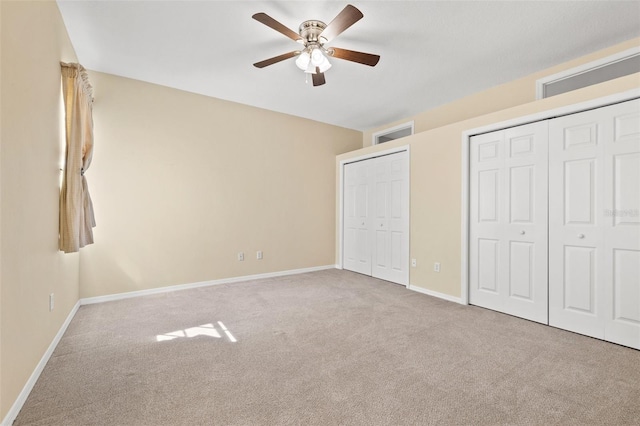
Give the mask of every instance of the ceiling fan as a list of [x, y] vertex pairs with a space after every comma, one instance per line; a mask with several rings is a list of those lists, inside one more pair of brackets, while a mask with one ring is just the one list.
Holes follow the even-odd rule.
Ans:
[[321, 21], [315, 20], [307, 20], [300, 25], [298, 34], [265, 13], [255, 13], [252, 18], [305, 46], [302, 50], [296, 50], [252, 64], [259, 69], [297, 56], [296, 65], [308, 75], [312, 76], [313, 86], [320, 86], [326, 83], [324, 74], [331, 66], [329, 57], [355, 62], [374, 67], [378, 62], [381, 56], [372, 54], [333, 47], [325, 47], [324, 45], [332, 40], [363, 17], [362, 12], [352, 5], [347, 5], [328, 25]]

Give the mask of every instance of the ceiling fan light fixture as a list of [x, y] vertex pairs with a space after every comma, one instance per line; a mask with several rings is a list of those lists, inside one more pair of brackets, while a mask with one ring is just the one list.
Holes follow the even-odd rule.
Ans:
[[312, 62], [314, 66], [320, 66], [326, 59], [324, 55], [320, 49], [318, 48], [313, 48], [311, 52], [311, 62]]
[[304, 71], [306, 71], [309, 65], [311, 58], [308, 52], [304, 51], [303, 51], [296, 60], [295, 62], [297, 67]]
[[324, 73], [326, 71], [331, 68], [331, 64], [322, 49], [317, 47], [313, 47], [311, 51], [310, 57], [310, 61], [307, 65], [305, 72], [309, 73], [316, 74], [318, 69], [320, 73]]
[[318, 67], [321, 73], [323, 73], [329, 69], [330, 69], [332, 65], [331, 64], [325, 56], [324, 60]]
[[306, 73], [311, 74], [315, 74], [316, 72], [316, 66], [314, 66], [312, 62], [311, 60], [308, 64], [307, 68], [303, 71]]

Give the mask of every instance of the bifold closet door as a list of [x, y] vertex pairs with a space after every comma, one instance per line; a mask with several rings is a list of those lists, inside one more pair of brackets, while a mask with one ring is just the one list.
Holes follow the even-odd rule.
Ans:
[[470, 149], [470, 253], [469, 257], [470, 273], [469, 303], [542, 323], [548, 322], [547, 251], [547, 228], [548, 126], [545, 121], [471, 137]]
[[372, 163], [365, 161], [349, 163], [344, 166], [343, 211], [344, 230], [343, 235], [343, 268], [349, 270], [371, 276], [371, 256], [372, 244], [370, 236], [372, 223], [370, 215], [371, 209], [370, 203], [372, 196], [372, 187], [371, 183], [372, 173]]
[[609, 107], [606, 113], [608, 117], [606, 128], [613, 136], [605, 145], [605, 200], [608, 200], [605, 209], [605, 263], [608, 273], [609, 290], [605, 297], [605, 340], [640, 349], [640, 100], [633, 101]]
[[408, 285], [409, 271], [409, 170], [408, 153], [404, 151], [344, 165], [343, 210], [343, 268], [349, 270], [404, 285]]
[[389, 281], [404, 285], [408, 285], [409, 271], [409, 200], [408, 187], [409, 173], [408, 154], [407, 151], [375, 158], [373, 180], [374, 184], [373, 217], [373, 227], [372, 276]]
[[550, 325], [640, 349], [640, 101], [634, 100], [611, 106], [550, 120], [550, 186], [549, 307], [549, 321]]

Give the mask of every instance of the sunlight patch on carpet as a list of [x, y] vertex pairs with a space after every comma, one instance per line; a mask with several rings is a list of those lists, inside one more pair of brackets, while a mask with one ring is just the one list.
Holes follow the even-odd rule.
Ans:
[[[206, 336], [216, 338], [222, 338], [222, 334], [218, 331], [213, 323], [209, 323], [194, 327], [174, 331], [156, 336], [156, 341], [168, 341], [180, 338], [190, 338], [200, 336]], [[221, 321], [216, 322], [229, 341], [233, 343], [237, 342], [236, 338], [233, 335]]]

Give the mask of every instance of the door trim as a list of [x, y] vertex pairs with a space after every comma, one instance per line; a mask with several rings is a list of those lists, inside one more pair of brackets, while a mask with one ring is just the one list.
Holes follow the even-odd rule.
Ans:
[[540, 112], [464, 131], [461, 137], [462, 152], [461, 159], [462, 164], [461, 217], [461, 292], [460, 303], [469, 305], [469, 232], [470, 228], [469, 219], [469, 207], [470, 203], [469, 180], [470, 175], [469, 148], [471, 137], [479, 134], [491, 132], [534, 122], [602, 107], [634, 99], [640, 97], [640, 89], [633, 89], [627, 91], [594, 99], [587, 101]]
[[[410, 186], [411, 174], [411, 166], [410, 145], [406, 144], [398, 147], [391, 148], [341, 160], [339, 164], [339, 191], [338, 222], [338, 256], [336, 266], [337, 269], [343, 269], [343, 247], [344, 225], [343, 221], [344, 197], [344, 166], [347, 164], [401, 152], [407, 152], [409, 172], [409, 178], [405, 185], [409, 198], [409, 211], [407, 235], [409, 236], [408, 240], [409, 248], [408, 246], [409, 259], [411, 258], [410, 251], [410, 239], [411, 241], [410, 228], [411, 214], [410, 210], [411, 200]], [[409, 271], [410, 261], [408, 259], [407, 270]], [[409, 285], [410, 280], [407, 280], [407, 288]]]

